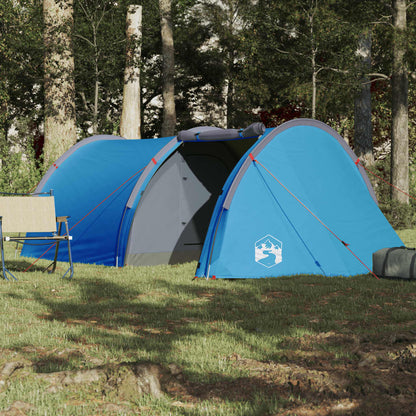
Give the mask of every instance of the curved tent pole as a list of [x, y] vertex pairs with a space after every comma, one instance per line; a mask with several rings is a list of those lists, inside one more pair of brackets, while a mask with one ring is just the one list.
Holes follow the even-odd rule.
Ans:
[[[204, 243], [207, 244], [206, 254], [198, 267], [197, 272], [199, 276], [203, 276], [209, 278], [209, 274], [215, 243], [216, 237], [220, 224], [220, 218], [225, 210], [229, 210], [232, 200], [239, 185], [246, 172], [259, 154], [277, 135], [292, 127], [299, 126], [307, 126], [316, 127], [324, 131], [334, 138], [338, 142], [354, 164], [359, 168], [360, 175], [372, 198], [378, 206], [378, 203], [373, 188], [364, 168], [356, 163], [357, 157], [344, 140], [335, 130], [320, 121], [309, 119], [296, 119], [285, 123], [267, 132], [264, 137], [253, 145], [236, 169], [229, 186], [223, 189], [224, 193], [222, 199], [217, 202], [221, 204], [221, 208], [217, 207], [217, 213], [213, 219], [215, 222], [211, 228], [210, 234]], [[342, 243], [359, 262], [371, 273], [371, 271], [352, 251], [346, 243], [339, 239]]]
[[[333, 129], [324, 123], [317, 120], [299, 118], [284, 123], [274, 129], [268, 134], [256, 145], [252, 148], [251, 153], [255, 159], [261, 151], [279, 134], [290, 128], [298, 126], [309, 126], [316, 127], [330, 134], [339, 143], [349, 156], [351, 160], [355, 163], [357, 159], [357, 157], [342, 137]], [[225, 208], [228, 209], [237, 188], [242, 178], [249, 167], [252, 161], [248, 155], [240, 169], [236, 175], [225, 200], [224, 203]], [[361, 175], [371, 196], [378, 206], [378, 202], [376, 196], [370, 181], [363, 167], [362, 166], [358, 166]]]
[[64, 153], [61, 157], [57, 159], [42, 178], [38, 184], [36, 188], [35, 192], [40, 192], [43, 187], [49, 179], [55, 170], [58, 169], [61, 164], [71, 155], [79, 149], [79, 148], [92, 142], [106, 140], [128, 140], [122, 137], [107, 135], [98, 135], [86, 138], [77, 143]]
[[120, 267], [120, 260], [124, 263], [125, 251], [127, 244], [127, 242], [122, 250], [121, 248], [122, 235], [127, 226], [129, 230], [134, 214], [127, 215], [131, 209], [136, 210], [138, 206], [142, 193], [150, 181], [154, 174], [160, 167], [163, 163], [182, 143], [178, 141], [176, 137], [174, 137], [155, 155], [151, 159], [143, 170], [128, 199], [125, 207], [123, 213], [120, 223], [117, 236], [116, 256], [115, 261], [117, 267]]

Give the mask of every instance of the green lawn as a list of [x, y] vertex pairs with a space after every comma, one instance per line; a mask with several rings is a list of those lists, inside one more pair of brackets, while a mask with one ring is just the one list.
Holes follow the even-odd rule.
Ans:
[[416, 248], [416, 230], [412, 230], [406, 229], [408, 230], [399, 230], [398, 233], [403, 242], [407, 247], [411, 247]]
[[[133, 267], [117, 268], [75, 264], [75, 278], [70, 282], [37, 270], [18, 274], [19, 282], [0, 282], [0, 368], [4, 363], [19, 362], [19, 367], [0, 389], [0, 410], [12, 409], [23, 402], [23, 414], [39, 415], [141, 414], [146, 415], [244, 415], [301, 414], [302, 409], [317, 409], [321, 406], [338, 406], [343, 400], [355, 404], [356, 414], [370, 414], [385, 395], [408, 397], [395, 380], [391, 392], [383, 372], [395, 365], [398, 352], [396, 347], [407, 348], [408, 344], [395, 343], [386, 351], [386, 341], [401, 334], [407, 340], [416, 329], [416, 283], [374, 279], [371, 275], [335, 278], [304, 276], [250, 280], [193, 280], [196, 263], [190, 263], [178, 266]], [[166, 368], [173, 363], [182, 370], [178, 389], [169, 389], [162, 399], [143, 397], [127, 401], [113, 395], [105, 394], [95, 385], [71, 386], [51, 393], [40, 374], [104, 367], [119, 363], [133, 363], [149, 361]], [[379, 380], [381, 387], [368, 381], [368, 368], [360, 366], [364, 355], [375, 348], [379, 353], [376, 367], [371, 367], [371, 380]], [[399, 232], [405, 244], [416, 246], [416, 232], [407, 230]], [[375, 402], [361, 400], [367, 386], [371, 386]], [[335, 373], [345, 381], [335, 383]], [[16, 262], [23, 267], [26, 259]]]

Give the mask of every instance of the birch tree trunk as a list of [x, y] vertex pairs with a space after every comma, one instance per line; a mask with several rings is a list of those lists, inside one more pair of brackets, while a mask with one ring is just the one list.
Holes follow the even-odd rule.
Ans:
[[322, 68], [319, 68], [317, 61], [317, 55], [319, 50], [317, 38], [316, 33], [316, 27], [315, 17], [318, 11], [319, 0], [311, 0], [309, 6], [309, 10], [303, 9], [308, 15], [309, 26], [310, 44], [310, 52], [311, 72], [312, 70], [311, 79], [312, 94], [311, 101], [311, 118], [314, 119], [316, 118], [317, 106], [317, 97], [318, 79], [318, 75]]
[[[393, 57], [392, 92], [392, 136], [391, 140], [392, 144], [391, 155], [391, 181], [394, 186], [408, 193], [409, 189], [409, 156], [408, 145], [409, 141], [408, 136], [408, 78], [406, 60], [405, 56], [407, 48], [406, 29], [407, 29], [406, 14], [406, 0], [393, 0], [393, 18], [394, 34]], [[403, 203], [409, 203], [409, 197], [396, 189], [392, 187], [392, 199], [396, 200]]]
[[43, 0], [43, 10], [45, 26], [44, 31], [44, 38], [45, 54], [44, 59], [45, 117], [45, 127], [44, 164], [46, 169], [76, 142], [75, 86], [74, 79], [74, 59], [72, 43], [73, 15], [73, 0]]
[[365, 165], [371, 165], [374, 163], [372, 133], [372, 126], [371, 87], [371, 83], [368, 75], [371, 71], [371, 44], [372, 46], [371, 32], [363, 33], [359, 42], [357, 53], [359, 61], [359, 72], [361, 73], [360, 88], [359, 93], [355, 99], [354, 112], [354, 146], [355, 152], [359, 158], [363, 161]]
[[176, 114], [174, 94], [174, 76], [175, 72], [174, 61], [174, 47], [171, 11], [172, 4], [171, 0], [159, 0], [162, 45], [163, 65], [163, 72], [162, 76], [163, 80], [162, 92], [163, 98], [163, 119], [161, 133], [162, 137], [170, 136], [174, 135], [176, 124]]
[[311, 58], [312, 74], [312, 106], [311, 115], [312, 119], [316, 119], [316, 111], [317, 83], [318, 69], [316, 63], [317, 48], [315, 43], [314, 22], [314, 18], [315, 10], [311, 10], [309, 15], [310, 33]]
[[141, 139], [141, 128], [140, 73], [142, 26], [142, 6], [138, 5], [130, 5], [128, 9], [127, 18], [127, 34], [126, 64], [124, 76], [123, 101], [122, 115], [121, 117], [120, 132], [121, 136], [130, 139]]

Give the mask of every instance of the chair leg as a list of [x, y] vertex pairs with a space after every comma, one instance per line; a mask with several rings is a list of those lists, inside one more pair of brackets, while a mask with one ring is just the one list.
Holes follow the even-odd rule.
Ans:
[[[65, 222], [68, 250], [68, 256], [69, 268], [65, 272], [62, 277], [62, 279], [66, 277], [68, 273], [70, 273], [68, 277], [70, 279], [73, 277], [74, 271], [70, 241], [69, 234], [69, 227], [66, 219], [59, 221], [58, 232], [57, 236], [61, 237], [62, 227], [62, 222]], [[54, 258], [52, 262], [45, 270], [48, 270], [49, 273], [53, 273], [56, 271], [56, 267], [58, 255], [60, 240], [57, 240], [55, 244], [56, 244]]]
[[1, 253], [2, 273], [4, 279], [8, 281], [9, 281], [7, 274], [9, 274], [13, 279], [17, 281], [16, 277], [7, 269], [5, 265], [4, 246], [3, 240], [2, 223], [2, 218], [0, 215], [0, 239]]
[[[67, 219], [65, 218], [64, 220], [59, 222], [58, 232], [58, 236], [61, 236], [62, 226], [62, 222], [66, 223], [65, 224], [65, 230], [67, 238], [68, 253], [68, 257], [69, 267], [65, 272], [61, 278], [65, 278], [69, 272], [69, 277], [67, 278], [72, 279], [74, 273], [74, 269], [73, 265], [71, 247], [70, 242], [69, 227]], [[55, 272], [56, 268], [59, 246], [60, 241], [58, 240], [57, 239], [54, 259], [53, 261], [48, 267], [52, 266], [52, 270], [49, 272], [51, 273]]]
[[63, 279], [69, 270], [70, 272], [69, 279], [72, 279], [74, 273], [74, 269], [73, 265], [71, 247], [70, 241], [69, 228], [68, 222], [69, 221], [65, 220], [66, 233], [67, 237], [68, 253], [68, 258], [70, 267], [69, 268], [65, 274], [63, 275]]
[[[55, 244], [56, 244], [55, 249], [54, 259], [53, 262], [45, 269], [50, 273], [54, 273], [56, 269], [57, 257], [58, 257], [59, 245], [60, 241], [58, 239]], [[61, 230], [62, 224], [63, 223], [59, 222], [58, 231], [58, 236], [62, 235], [61, 234]], [[47, 270], [51, 267], [52, 265], [52, 269], [51, 270]]]

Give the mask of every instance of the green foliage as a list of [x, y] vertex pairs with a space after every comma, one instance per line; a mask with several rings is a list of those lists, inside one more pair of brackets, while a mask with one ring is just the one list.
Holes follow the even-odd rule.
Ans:
[[[117, 2], [113, 1], [89, 0], [80, 0], [75, 3], [75, 21], [74, 42], [76, 89], [77, 122], [82, 131], [81, 138], [97, 134], [110, 134], [117, 133], [116, 126], [121, 115], [121, 102], [123, 90], [123, 77], [125, 61], [125, 31], [127, 7], [127, 1]], [[97, 93], [97, 102], [95, 101]]]
[[[20, 136], [9, 138], [7, 142], [4, 140], [0, 142], [0, 158], [1, 162], [0, 179], [0, 191], [10, 193], [25, 193], [33, 191], [42, 176], [42, 172], [39, 161], [35, 157], [35, 153], [33, 143], [33, 138], [27, 138], [24, 134]], [[25, 133], [30, 135], [30, 131]]]
[[244, 58], [241, 70], [237, 76], [240, 99], [239, 107], [259, 108], [263, 111], [270, 112], [295, 106], [301, 108], [303, 117], [311, 117], [312, 91], [312, 73], [317, 75], [317, 118], [330, 124], [338, 126], [345, 124], [345, 119], [352, 119], [354, 98], [357, 89], [359, 69], [357, 65], [356, 51], [360, 34], [370, 21], [374, 21], [379, 10], [372, 2], [359, 2], [351, 8], [334, 1], [312, 2], [299, 0], [292, 3], [259, 1], [249, 17], [242, 44]]
[[[41, 110], [43, 101], [42, 74], [43, 52], [42, 54], [41, 5], [40, 0], [23, 0], [17, 1], [5, 0], [0, 3], [0, 161], [1, 165], [0, 176], [0, 191], [5, 192], [26, 192], [34, 186], [39, 177], [32, 150], [32, 134], [42, 122], [43, 115]], [[28, 134], [20, 135], [16, 142], [14, 138], [9, 138], [9, 131], [11, 126], [18, 128], [24, 118]]]
[[196, 0], [184, 2], [176, 2], [173, 18], [175, 22], [181, 22], [181, 24], [176, 24], [174, 30], [176, 75], [175, 80], [177, 120], [180, 129], [185, 129], [193, 127], [202, 122], [195, 119], [195, 112], [203, 114], [203, 124], [218, 124], [218, 111], [224, 103], [223, 89], [224, 83], [225, 66], [224, 57], [218, 47], [212, 45], [211, 37], [215, 35], [212, 25], [212, 16], [208, 13], [204, 2], [199, 6]]
[[375, 175], [368, 173], [369, 178], [371, 181], [379, 203], [380, 208], [394, 229], [408, 229], [416, 227], [416, 201], [412, 198], [416, 198], [416, 176], [414, 171], [411, 175], [409, 195], [411, 196], [409, 204], [404, 204], [394, 200], [391, 197], [392, 186], [390, 184], [390, 160], [387, 158], [377, 161], [375, 165], [371, 167], [371, 170]]
[[0, 115], [0, 120], [2, 129], [11, 125], [15, 119], [26, 116], [37, 122], [41, 119], [40, 112], [33, 109], [43, 101], [41, 84], [42, 80], [42, 65], [43, 61], [42, 44], [41, 15], [40, 0], [23, 0], [19, 1], [5, 0], [0, 3]]
[[410, 229], [416, 227], [416, 205], [413, 201], [409, 204], [404, 204], [394, 200], [390, 199], [379, 204], [380, 208], [383, 212], [389, 222], [394, 228], [399, 229]]
[[409, 247], [410, 248], [416, 248], [416, 232], [412, 229], [404, 229], [402, 230], [397, 230], [397, 232], [399, 236], [402, 240], [405, 246]]
[[[341, 2], [335, 0], [278, 2], [241, 0], [173, 0], [173, 11], [176, 73], [175, 82], [178, 130], [201, 124], [221, 124], [226, 113], [229, 126], [246, 126], [264, 113], [276, 123], [285, 118], [276, 113], [294, 114], [291, 109], [301, 109], [301, 117], [311, 116], [312, 86], [312, 72], [317, 74], [317, 118], [331, 125], [348, 138], [353, 134], [353, 102], [361, 69], [357, 65], [357, 42], [363, 30], [372, 30], [372, 70], [375, 74], [372, 79], [375, 158], [384, 158], [390, 139], [391, 111], [391, 92], [390, 88], [392, 31], [389, 18], [391, 2], [374, 0]], [[126, 0], [80, 0], [75, 2], [75, 24], [74, 37], [77, 123], [80, 139], [93, 134], [118, 134], [121, 106], [125, 60], [125, 22], [127, 6], [138, 1]], [[43, 85], [42, 0], [3, 0], [0, 6], [0, 129], [6, 140], [9, 129], [19, 119], [26, 117], [39, 127], [43, 119]], [[159, 13], [157, 0], [143, 0], [143, 27], [141, 77], [143, 121], [142, 137], [157, 137], [161, 124], [161, 50]], [[410, 2], [408, 9], [409, 115], [411, 157], [416, 152], [416, 76], [414, 71], [416, 60], [416, 6]]]

